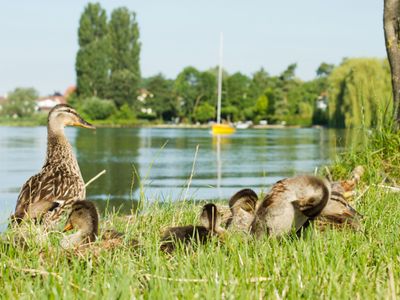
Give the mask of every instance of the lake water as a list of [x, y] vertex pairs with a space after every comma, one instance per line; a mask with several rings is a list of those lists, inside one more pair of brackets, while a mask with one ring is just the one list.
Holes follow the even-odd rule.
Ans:
[[[313, 173], [316, 167], [326, 164], [342, 149], [345, 140], [343, 131], [316, 128], [308, 129], [256, 129], [240, 130], [231, 136], [213, 137], [207, 129], [111, 128], [100, 128], [94, 131], [84, 129], [66, 128], [66, 134], [76, 153], [85, 182], [105, 169], [107, 173], [91, 184], [86, 191], [88, 199], [95, 200], [101, 209], [108, 205], [128, 212], [141, 194], [148, 201], [174, 201], [180, 199], [196, 200], [228, 198], [240, 189], [247, 187], [252, 188], [257, 192], [266, 189], [279, 179], [301, 173]], [[5, 226], [6, 219], [13, 211], [20, 188], [25, 181], [40, 170], [45, 158], [47, 133], [45, 127], [0, 127], [0, 228]]]

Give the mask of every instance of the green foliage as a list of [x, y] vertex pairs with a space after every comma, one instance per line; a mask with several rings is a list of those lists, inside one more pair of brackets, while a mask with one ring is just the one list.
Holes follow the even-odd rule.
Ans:
[[111, 71], [110, 83], [108, 89], [108, 97], [114, 100], [118, 107], [125, 103], [139, 107], [136, 100], [138, 87], [140, 80], [140, 72], [139, 57], [140, 53], [139, 30], [135, 13], [130, 12], [126, 7], [116, 9], [112, 12], [109, 24], [109, 35], [111, 46], [110, 53]]
[[136, 100], [136, 93], [140, 79], [140, 69], [139, 58], [140, 54], [139, 31], [135, 13], [131, 12], [126, 8], [117, 8], [112, 12], [110, 21], [107, 24], [107, 16], [105, 10], [101, 8], [100, 4], [95, 4], [89, 3], [85, 8], [81, 18], [78, 32], [79, 48], [76, 59], [76, 67], [78, 95], [83, 98], [92, 97], [107, 98], [113, 100], [119, 108], [125, 103], [132, 105], [137, 105]]
[[8, 100], [4, 106], [2, 112], [3, 114], [11, 116], [24, 117], [29, 117], [34, 113], [35, 109], [35, 101], [38, 97], [38, 92], [33, 88], [17, 88], [8, 95]]
[[224, 105], [231, 106], [235, 106], [240, 111], [236, 114], [232, 116], [235, 118], [231, 121], [236, 121], [239, 119], [243, 119], [242, 109], [244, 109], [249, 104], [247, 101], [250, 84], [250, 79], [246, 76], [238, 72], [227, 77], [224, 82], [224, 89], [225, 91], [223, 99]]
[[136, 117], [134, 112], [132, 108], [126, 103], [124, 103], [115, 114], [114, 117], [117, 120], [135, 120]]
[[268, 99], [266, 95], [264, 93], [263, 95], [259, 96], [255, 105], [253, 112], [257, 115], [258, 119], [265, 119], [267, 118], [268, 108]]
[[92, 120], [104, 120], [108, 118], [116, 112], [116, 107], [114, 103], [112, 101], [108, 100], [101, 99], [94, 97], [90, 98], [83, 101], [82, 108], [82, 110], [86, 116], [87, 116]]
[[136, 86], [135, 82], [138, 80], [133, 73], [126, 69], [121, 70], [117, 70], [112, 73], [110, 79], [108, 88], [109, 90], [108, 94], [110, 99], [114, 99], [113, 100], [118, 107], [122, 107], [121, 106], [126, 103], [130, 105], [135, 104], [137, 96]]
[[196, 107], [202, 102], [216, 103], [216, 83], [216, 79], [211, 72], [201, 72], [193, 67], [186, 67], [177, 77], [174, 84], [174, 92], [179, 102], [179, 113], [181, 117], [192, 119]]
[[195, 120], [203, 123], [215, 118], [216, 114], [216, 110], [215, 107], [206, 102], [206, 103], [199, 105], [196, 109], [194, 113], [194, 118]]
[[146, 98], [144, 105], [147, 108], [152, 108], [158, 118], [168, 121], [178, 116], [177, 106], [176, 98], [173, 93], [173, 80], [166, 79], [161, 73], [157, 75], [149, 78], [145, 81], [143, 85], [146, 90], [151, 93], [151, 96]]
[[92, 42], [103, 39], [107, 33], [107, 19], [106, 12], [99, 3], [88, 3], [83, 12], [80, 19], [78, 33], [78, 41], [80, 46], [83, 47], [91, 44]]
[[79, 95], [82, 97], [87, 97], [94, 96], [103, 97], [107, 94], [108, 74], [108, 41], [106, 38], [93, 42], [79, 49], [77, 54], [76, 61], [77, 86]]
[[236, 106], [228, 105], [230, 106], [226, 106], [222, 107], [221, 112], [221, 116], [222, 118], [227, 120], [230, 121], [239, 119], [239, 110]]
[[139, 31], [138, 24], [136, 20], [136, 15], [134, 12], [130, 12], [126, 7], [122, 7], [113, 10], [109, 24], [109, 34], [111, 45], [111, 71], [113, 71], [128, 69], [136, 78], [140, 78], [139, 56], [140, 52]]
[[324, 76], [329, 76], [333, 70], [335, 65], [322, 62], [316, 71], [317, 76], [321, 77]]
[[329, 122], [332, 127], [357, 127], [361, 126], [370, 127], [379, 126], [385, 122], [385, 117], [391, 116], [392, 104], [391, 86], [390, 75], [387, 62], [379, 59], [346, 59], [340, 66], [333, 70], [329, 78]]
[[79, 48], [76, 59], [77, 88], [80, 96], [85, 97], [95, 96], [100, 97], [105, 97], [108, 79], [109, 65], [109, 43], [107, 25], [107, 19], [105, 10], [101, 8], [100, 4], [89, 3], [86, 7], [81, 17], [78, 32]]

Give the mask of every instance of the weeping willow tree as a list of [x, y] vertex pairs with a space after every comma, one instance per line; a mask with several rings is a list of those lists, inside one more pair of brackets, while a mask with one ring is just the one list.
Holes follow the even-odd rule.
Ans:
[[367, 58], [359, 58], [357, 59], [347, 59], [343, 61], [341, 65], [334, 69], [329, 78], [329, 124], [333, 127], [345, 128], [365, 126], [366, 127], [375, 127], [383, 124], [387, 118], [391, 119], [392, 113], [392, 102], [391, 83], [389, 66], [386, 60]]

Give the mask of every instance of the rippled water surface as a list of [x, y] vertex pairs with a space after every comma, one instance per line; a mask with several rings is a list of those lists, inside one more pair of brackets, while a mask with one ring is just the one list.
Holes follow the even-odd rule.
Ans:
[[[102, 128], [92, 131], [83, 129], [67, 128], [65, 133], [74, 148], [85, 182], [104, 169], [108, 172], [88, 187], [87, 193], [88, 199], [97, 200], [100, 209], [106, 205], [129, 209], [142, 193], [147, 201], [156, 201], [186, 199], [205, 199], [228, 198], [239, 189], [246, 187], [253, 188], [257, 192], [268, 187], [281, 178], [301, 173], [310, 173], [333, 158], [342, 147], [344, 132], [324, 129], [292, 129], [240, 130], [231, 136], [213, 137], [209, 130], [201, 129], [110, 128]], [[46, 127], [19, 128], [13, 127], [0, 127], [0, 223], [4, 224], [5, 220], [13, 210], [21, 185], [31, 176], [39, 171], [45, 158], [46, 148]]]

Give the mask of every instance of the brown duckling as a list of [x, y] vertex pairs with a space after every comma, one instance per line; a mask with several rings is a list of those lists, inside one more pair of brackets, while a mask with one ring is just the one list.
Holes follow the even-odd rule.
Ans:
[[331, 188], [329, 182], [322, 178], [307, 175], [303, 175], [281, 180], [274, 184], [270, 191], [266, 196], [256, 211], [254, 219], [250, 227], [250, 233], [260, 236], [265, 233], [274, 236], [278, 236], [289, 233], [293, 231], [297, 232], [309, 219], [312, 219], [319, 215], [327, 203], [331, 193]]
[[167, 229], [162, 236], [160, 249], [165, 252], [170, 253], [175, 250], [177, 242], [188, 244], [192, 242], [198, 242], [203, 244], [210, 240], [212, 236], [220, 236], [223, 232], [225, 230], [220, 227], [221, 223], [221, 217], [216, 206], [216, 205], [210, 203], [203, 206], [200, 218], [201, 225], [196, 225], [198, 226], [191, 225], [176, 227], [172, 227]]
[[82, 245], [94, 242], [97, 238], [99, 229], [99, 218], [97, 210], [94, 204], [89, 201], [84, 200], [82, 201], [77, 201], [73, 204], [65, 226], [63, 231], [66, 232], [71, 230], [75, 228], [77, 232], [66, 237], [61, 241], [61, 245], [64, 249], [73, 248]]
[[[61, 246], [65, 249], [75, 248], [80, 246], [89, 244], [94, 242], [97, 240], [99, 229], [99, 216], [96, 207], [92, 202], [84, 200], [82, 201], [76, 201], [72, 206], [64, 231], [65, 232], [76, 228], [77, 232], [64, 238], [61, 242]], [[98, 244], [100, 248], [107, 249], [113, 248], [122, 244], [125, 236], [121, 233], [114, 230], [105, 230], [101, 237], [101, 242]], [[132, 240], [128, 243], [132, 246], [137, 246], [138, 242], [136, 240]]]
[[[49, 112], [47, 130], [48, 134], [47, 141], [47, 153], [45, 162], [40, 172], [32, 177], [22, 186], [17, 202], [14, 215], [11, 218], [13, 222], [19, 223], [26, 217], [40, 218], [42, 215], [47, 214], [45, 221], [49, 223], [56, 221], [64, 210], [70, 206], [75, 201], [85, 198], [85, 184], [82, 177], [78, 163], [73, 153], [72, 148], [64, 133], [64, 126], [76, 126], [93, 129], [96, 128], [87, 122], [71, 107], [65, 104], [61, 104], [56, 106]], [[54, 206], [55, 201], [60, 205]]]
[[231, 212], [231, 216], [227, 222], [226, 227], [231, 230], [236, 230], [248, 232], [251, 224], [254, 218], [258, 197], [256, 193], [251, 189], [242, 189], [233, 195], [229, 201], [229, 205]]

